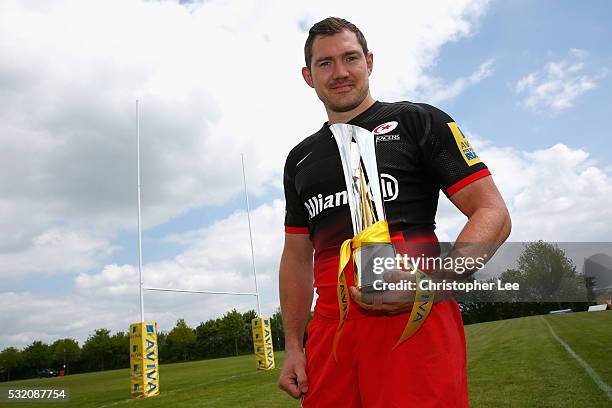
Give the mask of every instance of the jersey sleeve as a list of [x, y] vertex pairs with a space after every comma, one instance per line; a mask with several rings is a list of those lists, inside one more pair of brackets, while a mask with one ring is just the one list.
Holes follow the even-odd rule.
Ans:
[[475, 181], [491, 174], [487, 167], [481, 160], [467, 139], [453, 119], [444, 112], [430, 105], [420, 104], [427, 112], [430, 120], [426, 132], [423, 146], [425, 159], [431, 172], [437, 180], [443, 192], [449, 197]]
[[292, 168], [295, 169], [295, 163], [292, 163], [291, 154], [287, 158], [284, 169], [284, 191], [286, 207], [285, 214], [285, 232], [293, 234], [309, 234], [308, 219], [305, 209], [300, 200], [295, 184], [295, 176], [291, 170]]

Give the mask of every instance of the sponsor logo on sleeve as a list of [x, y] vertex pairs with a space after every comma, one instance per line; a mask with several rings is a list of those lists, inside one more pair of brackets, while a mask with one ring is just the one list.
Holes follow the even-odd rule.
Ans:
[[454, 137], [457, 146], [468, 166], [472, 166], [473, 165], [481, 162], [481, 161], [471, 145], [469, 141], [463, 134], [455, 122], [450, 122], [446, 124], [448, 125]]

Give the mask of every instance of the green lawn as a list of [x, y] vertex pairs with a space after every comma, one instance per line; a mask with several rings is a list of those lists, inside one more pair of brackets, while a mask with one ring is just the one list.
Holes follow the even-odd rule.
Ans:
[[[547, 326], [540, 316], [466, 326], [470, 396], [472, 407], [612, 407], [612, 402], [600, 390], [584, 370], [551, 335]], [[124, 405], [148, 407], [256, 407], [298, 407], [299, 403], [285, 395], [275, 387], [280, 369], [269, 372], [256, 372], [253, 355], [239, 357], [160, 366], [161, 396], [146, 400], [129, 400], [129, 374], [127, 369], [57, 378], [0, 383], [0, 387], [68, 387], [71, 392], [71, 406], [95, 407]], [[560, 337], [595, 370], [606, 383], [612, 385], [612, 312], [598, 312], [550, 316], [544, 316]], [[19, 404], [6, 404], [6, 406], [32, 407], [68, 406], [65, 404]], [[277, 353], [277, 367], [282, 365], [283, 353]]]
[[612, 403], [578, 363], [551, 334], [543, 319], [547, 320], [560, 338], [564, 341], [584, 360], [591, 366], [608, 385], [612, 385], [612, 312], [584, 313], [538, 316], [466, 326], [468, 353], [468, 376], [471, 404], [475, 407], [612, 407]]
[[[19, 407], [31, 406], [36, 408], [58, 406], [100, 407], [111, 406], [170, 407], [174, 408], [199, 406], [204, 407], [273, 407], [299, 406], [293, 399], [283, 394], [276, 385], [279, 369], [270, 372], [256, 371], [254, 356], [248, 355], [238, 357], [165, 365], [160, 365], [160, 395], [146, 400], [131, 400], [129, 394], [129, 373], [128, 369], [52, 378], [0, 383], [0, 387], [14, 386], [33, 387], [66, 387], [70, 389], [70, 404], [10, 404]], [[282, 366], [283, 353], [275, 353], [277, 366]]]

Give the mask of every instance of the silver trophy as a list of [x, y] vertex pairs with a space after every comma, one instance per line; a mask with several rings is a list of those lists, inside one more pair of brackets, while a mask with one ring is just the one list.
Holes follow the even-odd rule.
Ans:
[[[386, 221], [385, 217], [375, 150], [375, 137], [372, 132], [357, 126], [345, 124], [332, 124], [330, 128], [339, 150], [347, 191], [347, 195], [354, 235], [358, 235], [361, 231], [379, 221]], [[354, 284], [363, 291], [368, 292], [374, 291], [374, 281], [383, 279], [381, 274], [373, 273], [372, 262], [375, 257], [394, 257], [395, 253], [391, 244], [375, 244], [358, 248], [354, 253], [356, 271], [355, 275], [357, 280]]]

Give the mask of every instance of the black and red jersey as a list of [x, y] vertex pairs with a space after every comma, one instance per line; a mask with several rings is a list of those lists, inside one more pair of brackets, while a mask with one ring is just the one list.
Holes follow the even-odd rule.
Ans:
[[[490, 174], [452, 118], [442, 111], [427, 104], [404, 102], [391, 103], [377, 102], [348, 123], [372, 131], [376, 144], [376, 156], [386, 217], [392, 236], [400, 234], [405, 241], [419, 236], [432, 235], [435, 228], [435, 217], [440, 189], [449, 197], [472, 182]], [[323, 273], [329, 268], [337, 268], [338, 249], [343, 241], [353, 236], [345, 183], [338, 149], [327, 122], [319, 131], [308, 137], [291, 150], [287, 158], [284, 170], [284, 185], [286, 204], [285, 229], [286, 233], [309, 233], [315, 252], [315, 283], [321, 299], [321, 287], [334, 287], [333, 297], [335, 302], [336, 274]]]

